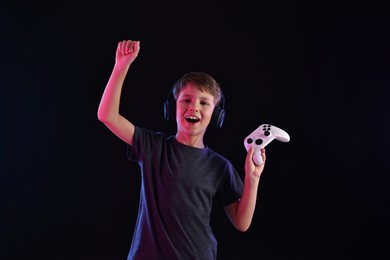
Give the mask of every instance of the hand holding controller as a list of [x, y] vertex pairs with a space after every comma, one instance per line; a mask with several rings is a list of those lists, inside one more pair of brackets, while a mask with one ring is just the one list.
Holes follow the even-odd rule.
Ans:
[[244, 145], [247, 151], [251, 145], [254, 149], [253, 160], [256, 165], [262, 165], [261, 149], [268, 145], [271, 141], [275, 139], [279, 141], [286, 142], [290, 142], [290, 137], [288, 133], [281, 129], [275, 126], [268, 124], [262, 124], [260, 126], [244, 139]]

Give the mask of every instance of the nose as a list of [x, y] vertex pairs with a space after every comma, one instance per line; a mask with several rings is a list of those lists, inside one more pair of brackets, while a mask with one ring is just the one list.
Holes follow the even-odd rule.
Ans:
[[198, 111], [199, 110], [197, 104], [194, 102], [189, 105], [189, 110], [192, 111]]

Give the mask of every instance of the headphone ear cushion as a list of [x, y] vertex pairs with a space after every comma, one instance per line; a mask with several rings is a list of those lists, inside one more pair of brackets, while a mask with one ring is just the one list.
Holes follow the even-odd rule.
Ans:
[[214, 109], [214, 110], [212, 118], [213, 122], [215, 122], [217, 128], [221, 128], [225, 119], [226, 112], [225, 111], [221, 106], [219, 106]]
[[164, 103], [164, 118], [167, 120], [173, 120], [175, 117], [175, 100], [169, 99], [167, 99]]
[[221, 97], [220, 102], [218, 106], [214, 108], [214, 110], [212, 118], [213, 122], [215, 123], [217, 128], [221, 128], [224, 122], [226, 114], [224, 107], [225, 105], [225, 97], [222, 91], [221, 93]]

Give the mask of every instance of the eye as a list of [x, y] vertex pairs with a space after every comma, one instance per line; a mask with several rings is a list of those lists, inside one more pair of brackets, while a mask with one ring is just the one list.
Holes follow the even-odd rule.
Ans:
[[185, 98], [187, 99], [180, 99], [178, 100], [179, 102], [190, 103], [191, 101], [192, 100]]
[[205, 101], [201, 101], [200, 103], [202, 106], [209, 105], [209, 103]]

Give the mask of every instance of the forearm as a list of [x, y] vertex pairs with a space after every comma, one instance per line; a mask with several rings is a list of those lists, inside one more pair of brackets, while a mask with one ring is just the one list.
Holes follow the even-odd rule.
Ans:
[[114, 120], [119, 116], [119, 111], [121, 94], [124, 81], [128, 70], [130, 65], [124, 66], [119, 65], [121, 64], [115, 64], [115, 65], [108, 81], [100, 102], [98, 110], [98, 117], [100, 121], [107, 122]]
[[254, 213], [256, 205], [258, 189], [260, 177], [252, 175], [246, 177], [244, 183], [244, 187], [242, 195], [240, 200], [237, 206], [236, 219], [236, 227], [241, 231], [246, 231], [250, 227]]

